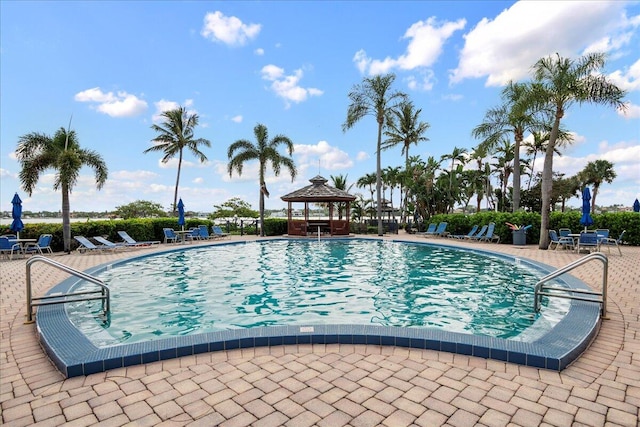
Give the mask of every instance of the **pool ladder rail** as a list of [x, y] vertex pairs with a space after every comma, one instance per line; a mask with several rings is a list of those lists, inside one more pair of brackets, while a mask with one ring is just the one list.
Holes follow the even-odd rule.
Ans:
[[[37, 306], [94, 300], [102, 300], [102, 313], [105, 318], [110, 314], [110, 291], [108, 286], [102, 281], [92, 276], [63, 264], [40, 255], [35, 255], [26, 262], [26, 286], [27, 308], [27, 319], [25, 323], [33, 323], [33, 307]], [[85, 280], [98, 286], [100, 290], [85, 291], [66, 293], [59, 293], [38, 297], [32, 297], [31, 272], [31, 266], [37, 262], [42, 262], [79, 278]]]
[[[534, 312], [540, 312], [542, 296], [563, 298], [591, 302], [596, 302], [601, 304], [601, 317], [606, 320], [608, 265], [608, 258], [603, 252], [594, 252], [571, 263], [541, 278], [534, 286]], [[559, 287], [555, 287], [547, 284], [547, 282], [580, 266], [593, 260], [600, 260], [603, 264], [602, 292], [588, 290]], [[593, 298], [598, 296], [601, 298]]]

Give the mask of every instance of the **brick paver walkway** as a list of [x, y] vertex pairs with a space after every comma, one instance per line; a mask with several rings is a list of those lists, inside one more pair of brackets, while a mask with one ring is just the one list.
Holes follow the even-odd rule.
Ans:
[[[341, 345], [306, 345], [248, 349], [197, 355], [65, 380], [40, 349], [34, 324], [25, 324], [25, 260], [0, 261], [0, 350], [0, 407], [3, 426], [44, 425], [82, 425], [251, 426], [472, 426], [542, 426], [637, 426], [640, 412], [640, 247], [623, 247], [623, 257], [613, 251], [609, 257], [609, 314], [592, 346], [577, 360], [561, 373], [484, 359], [423, 350], [373, 346]], [[523, 247], [468, 242], [466, 244], [524, 257], [559, 267], [580, 257], [566, 251], [540, 251], [535, 246]], [[134, 253], [118, 254], [54, 255], [55, 259], [80, 270]], [[34, 295], [41, 295], [67, 276], [39, 263], [33, 266]], [[602, 276], [602, 264], [592, 261], [572, 273], [595, 288], [599, 288]], [[466, 243], [439, 238], [442, 243], [462, 246]], [[400, 234], [404, 240], [425, 238]]]

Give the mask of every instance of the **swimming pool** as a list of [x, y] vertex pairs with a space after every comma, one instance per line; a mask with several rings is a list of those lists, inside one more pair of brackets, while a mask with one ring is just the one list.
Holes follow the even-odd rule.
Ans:
[[[460, 250], [432, 244], [412, 244], [354, 239], [316, 242], [279, 240], [193, 248], [144, 257], [94, 269], [112, 288], [112, 311], [110, 328], [104, 328], [97, 321], [72, 325], [88, 317], [86, 307], [67, 305], [69, 313], [56, 310], [55, 323], [70, 330], [91, 357], [78, 361], [77, 352], [46, 348], [58, 366], [70, 376], [122, 366], [207, 351], [255, 346], [300, 343], [365, 343], [435, 349], [498, 359], [553, 369], [561, 369], [568, 364], [566, 356], [577, 351], [575, 347], [567, 351], [566, 342], [558, 342], [556, 334], [563, 323], [575, 328], [591, 325], [577, 348], [581, 353], [598, 325], [597, 307], [593, 304], [557, 299], [550, 299], [551, 307], [538, 317], [533, 316], [533, 283], [550, 269], [534, 263], [474, 250]], [[128, 303], [151, 293], [158, 294], [154, 301], [135, 306]], [[47, 322], [50, 307], [38, 311], [38, 325]], [[61, 353], [75, 353], [73, 365], [62, 361]], [[597, 314], [580, 323], [579, 318], [590, 312]], [[510, 276], [506, 284], [495, 279]], [[48, 342], [43, 329], [41, 337]]]

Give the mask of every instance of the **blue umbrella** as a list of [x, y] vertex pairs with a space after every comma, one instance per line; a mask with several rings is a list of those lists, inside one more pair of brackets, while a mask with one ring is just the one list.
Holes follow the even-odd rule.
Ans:
[[178, 221], [178, 225], [181, 225], [183, 230], [184, 230], [185, 221], [184, 214], [184, 205], [181, 198], [180, 198], [177, 206], [178, 208], [178, 215], [179, 213]]
[[21, 199], [16, 192], [12, 200], [13, 207], [12, 211], [12, 215], [13, 221], [10, 227], [12, 231], [16, 232], [18, 239], [19, 237], [19, 232], [24, 229], [24, 225], [21, 219], [22, 210]]
[[634, 212], [640, 212], [640, 203], [638, 199], [635, 199], [635, 201], [633, 205], [633, 208]]
[[582, 209], [582, 216], [580, 220], [580, 224], [584, 226], [586, 231], [587, 227], [593, 224], [593, 220], [590, 215], [590, 210], [591, 208], [590, 203], [591, 197], [589, 188], [585, 187], [582, 193], [582, 202], [583, 200]]

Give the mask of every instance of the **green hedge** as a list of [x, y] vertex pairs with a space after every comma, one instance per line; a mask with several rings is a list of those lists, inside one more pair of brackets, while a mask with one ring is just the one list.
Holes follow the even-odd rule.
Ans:
[[[153, 240], [164, 241], [163, 228], [171, 228], [178, 229], [177, 218], [151, 218], [149, 219], [105, 220], [96, 221], [76, 222], [71, 222], [71, 251], [79, 246], [72, 236], [84, 236], [90, 238], [94, 236], [102, 236], [114, 242], [118, 242], [122, 240], [116, 232], [124, 230], [133, 238], [140, 241]], [[63, 242], [62, 223], [35, 223], [33, 224], [25, 224], [24, 230], [20, 232], [20, 238], [37, 238], [42, 234], [52, 234], [51, 248], [55, 251], [63, 251]], [[214, 223], [210, 220], [196, 219], [186, 219], [185, 229], [204, 224], [209, 227]], [[14, 234], [9, 230], [9, 226], [0, 226], [0, 234]]]
[[[453, 234], [466, 234], [476, 224], [481, 226], [493, 221], [496, 225], [495, 233], [500, 236], [500, 242], [509, 244], [513, 242], [512, 233], [506, 222], [517, 225], [531, 225], [526, 234], [527, 244], [535, 244], [539, 242], [541, 218], [539, 213], [518, 212], [514, 213], [492, 212], [483, 212], [469, 215], [461, 214], [438, 215], [432, 216], [428, 223], [448, 222], [447, 231]], [[610, 237], [618, 238], [622, 231], [626, 230], [623, 240], [626, 244], [640, 246], [640, 214], [632, 212], [621, 212], [617, 213], [592, 214], [594, 224], [589, 227], [590, 230], [599, 229], [610, 229]], [[576, 233], [585, 228], [580, 223], [581, 214], [577, 212], [551, 212], [549, 229], [569, 228]]]
[[[527, 244], [538, 244], [540, 229], [540, 214], [523, 212], [512, 213], [492, 212], [483, 212], [470, 215], [461, 214], [435, 215], [430, 219], [430, 223], [448, 222], [447, 231], [453, 234], [465, 234], [476, 224], [480, 226], [493, 222], [496, 224], [495, 231], [500, 237], [500, 243], [512, 244], [512, 232], [505, 223], [507, 222], [518, 225], [531, 225], [526, 234]], [[71, 236], [81, 235], [86, 237], [103, 236], [114, 242], [122, 241], [116, 231], [124, 230], [136, 240], [164, 240], [163, 227], [178, 229], [177, 218], [155, 218], [151, 219], [110, 220], [79, 222], [71, 222]], [[610, 236], [616, 238], [625, 230], [624, 243], [640, 247], [640, 214], [632, 212], [593, 214], [594, 224], [588, 229], [605, 228], [610, 229]], [[19, 234], [24, 238], [37, 238], [42, 234], [53, 234], [51, 246], [54, 251], [63, 251], [62, 224], [35, 223], [25, 225], [25, 229]], [[550, 216], [550, 229], [569, 228], [576, 233], [584, 228], [579, 222], [582, 215], [578, 212], [552, 212]], [[287, 234], [287, 219], [269, 218], [265, 220], [265, 234], [270, 237]], [[377, 227], [369, 227], [365, 224], [351, 223], [351, 232], [356, 234], [377, 233]], [[204, 224], [210, 227], [214, 223], [210, 220], [196, 219], [186, 219], [185, 229]], [[8, 226], [0, 226], [0, 234], [12, 234]], [[255, 234], [255, 227], [244, 228], [244, 235]], [[78, 245], [73, 238], [70, 246], [73, 251]]]

